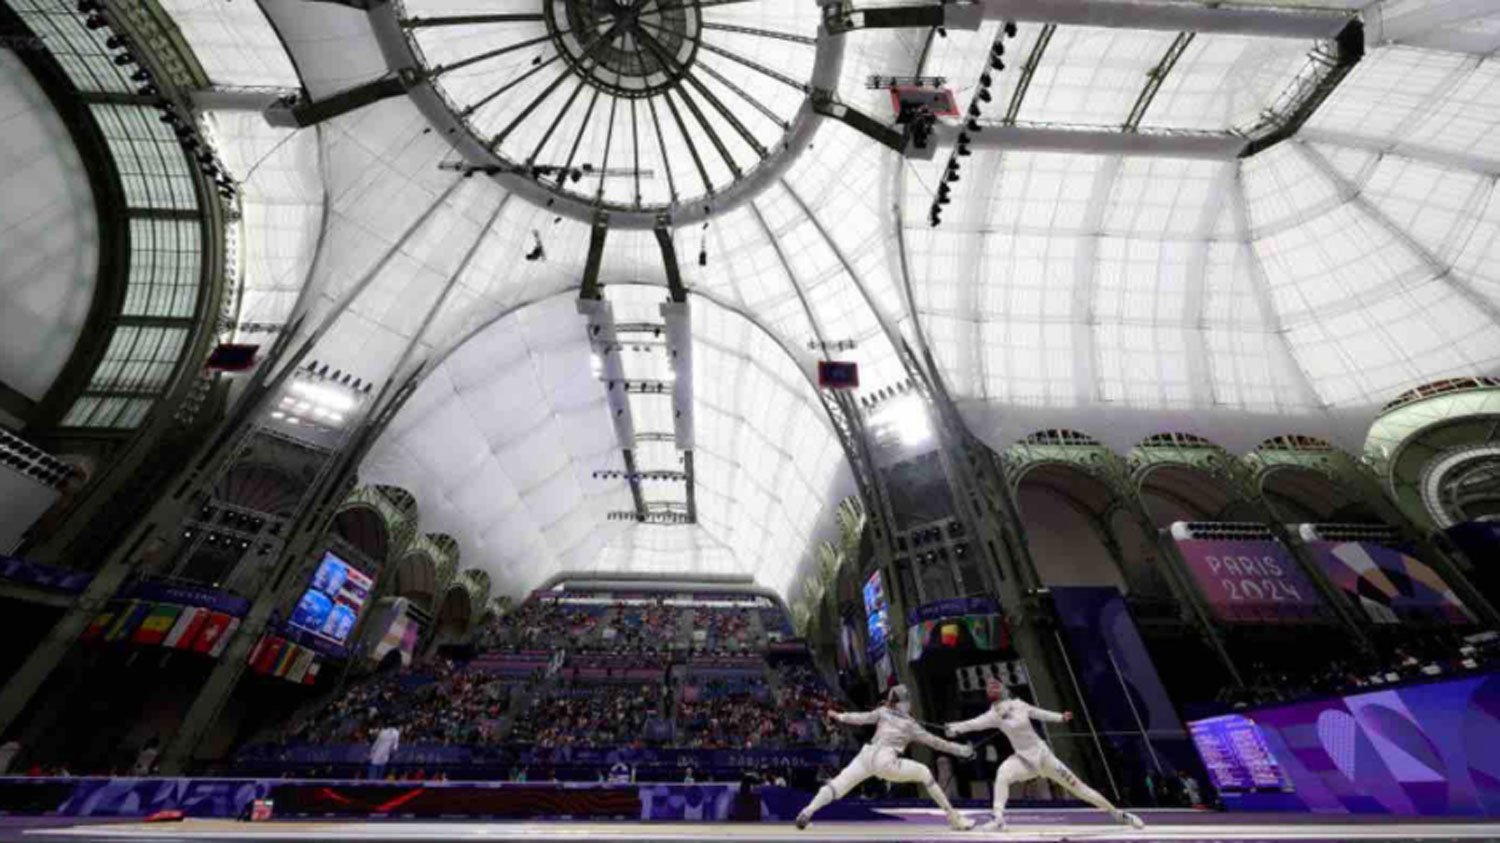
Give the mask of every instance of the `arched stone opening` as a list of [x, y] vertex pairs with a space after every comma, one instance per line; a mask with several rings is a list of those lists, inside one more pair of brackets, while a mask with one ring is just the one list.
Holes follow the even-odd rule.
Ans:
[[1166, 464], [1150, 467], [1140, 479], [1139, 487], [1141, 499], [1154, 525], [1163, 529], [1178, 521], [1261, 521], [1264, 516], [1253, 504], [1243, 499], [1228, 482], [1203, 470], [1187, 465]]
[[1100, 480], [1077, 468], [1056, 463], [1035, 465], [1022, 475], [1016, 487], [1016, 499], [1032, 560], [1043, 584], [1050, 586], [1113, 586], [1129, 593], [1134, 578], [1127, 575], [1118, 542], [1110, 531], [1109, 515], [1116, 502], [1115, 492]]
[[1384, 523], [1373, 507], [1364, 499], [1320, 472], [1309, 468], [1293, 466], [1271, 468], [1261, 479], [1262, 496], [1270, 512], [1278, 521], [1289, 524], [1312, 523], [1344, 523], [1377, 524]]

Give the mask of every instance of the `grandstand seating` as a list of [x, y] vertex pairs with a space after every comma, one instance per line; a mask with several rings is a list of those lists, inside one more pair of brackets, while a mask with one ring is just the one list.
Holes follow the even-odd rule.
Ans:
[[[439, 658], [420, 662], [404, 673], [380, 674], [351, 683], [309, 717], [274, 738], [272, 744], [247, 747], [243, 757], [262, 773], [278, 758], [291, 759], [299, 746], [335, 753], [352, 772], [373, 731], [388, 724], [401, 728], [403, 753], [423, 759], [429, 775], [440, 754], [451, 777], [493, 777], [539, 757], [548, 758], [551, 776], [588, 779], [599, 770], [572, 757], [589, 749], [648, 747], [679, 751], [821, 749], [846, 749], [847, 734], [830, 734], [819, 721], [822, 710], [835, 704], [833, 693], [803, 651], [768, 653], [762, 629], [791, 629], [780, 610], [736, 596], [601, 595], [551, 592], [534, 595], [514, 612], [485, 626], [476, 636], [472, 655], [463, 662]], [[669, 778], [681, 773], [670, 764], [656, 764], [652, 773]], [[683, 631], [692, 631], [693, 648], [682, 649]], [[400, 752], [391, 774], [404, 775]]]

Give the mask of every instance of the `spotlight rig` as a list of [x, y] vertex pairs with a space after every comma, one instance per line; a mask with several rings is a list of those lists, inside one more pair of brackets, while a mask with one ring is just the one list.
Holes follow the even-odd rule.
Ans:
[[1006, 21], [1003, 25], [1001, 34], [996, 37], [990, 46], [988, 68], [980, 74], [975, 94], [964, 113], [964, 127], [959, 133], [944, 170], [935, 196], [929, 208], [928, 220], [931, 227], [936, 227], [941, 224], [943, 207], [951, 203], [951, 184], [960, 181], [960, 158], [972, 156], [972, 136], [983, 131], [979, 120], [983, 111], [983, 106], [992, 102], [994, 97], [991, 89], [995, 80], [994, 74], [1003, 71], [1006, 66], [1002, 58], [1006, 51], [1004, 39], [1015, 37], [1018, 30], [1014, 21]]
[[585, 174], [595, 172], [592, 163], [573, 167], [566, 167], [555, 165], [476, 165], [465, 162], [446, 161], [438, 164], [440, 170], [459, 172], [466, 178], [471, 177], [477, 173], [482, 173], [487, 175], [512, 174], [526, 175], [534, 179], [540, 179], [546, 177], [556, 177], [559, 181], [568, 180], [575, 183], [581, 180]]

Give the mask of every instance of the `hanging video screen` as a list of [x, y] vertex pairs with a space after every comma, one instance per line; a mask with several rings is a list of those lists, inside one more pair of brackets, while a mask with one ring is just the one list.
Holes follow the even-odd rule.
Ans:
[[369, 577], [333, 553], [326, 551], [312, 577], [310, 585], [300, 598], [290, 621], [291, 625], [341, 645], [346, 644], [370, 594], [372, 582]]

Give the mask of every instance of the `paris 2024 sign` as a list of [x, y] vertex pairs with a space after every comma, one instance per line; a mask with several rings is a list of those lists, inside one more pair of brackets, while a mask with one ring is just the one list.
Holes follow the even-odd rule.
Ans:
[[1177, 541], [1178, 549], [1200, 590], [1218, 618], [1228, 622], [1296, 622], [1320, 616], [1323, 610], [1321, 598], [1311, 582], [1285, 547], [1275, 540], [1229, 540], [1183, 539]]

